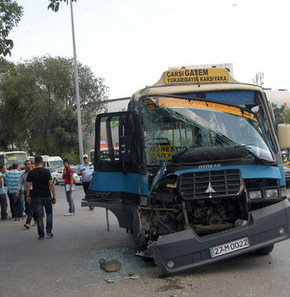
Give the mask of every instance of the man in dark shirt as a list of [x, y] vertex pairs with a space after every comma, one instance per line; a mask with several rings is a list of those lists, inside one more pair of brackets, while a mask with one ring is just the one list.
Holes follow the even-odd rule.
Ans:
[[[35, 159], [35, 168], [28, 173], [26, 181], [27, 202], [31, 204], [30, 191], [30, 186], [32, 182], [33, 194], [33, 202], [35, 206], [39, 239], [44, 239], [44, 235], [43, 212], [43, 207], [45, 208], [46, 216], [46, 233], [48, 238], [53, 238], [52, 229], [52, 221], [53, 223], [52, 214], [52, 203], [54, 204], [56, 203], [55, 190], [49, 170], [43, 168], [43, 160], [41, 156], [37, 156]], [[52, 191], [53, 198], [51, 198], [51, 193]]]

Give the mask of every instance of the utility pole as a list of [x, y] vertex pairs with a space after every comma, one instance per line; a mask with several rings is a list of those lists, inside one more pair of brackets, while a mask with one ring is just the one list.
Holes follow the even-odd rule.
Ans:
[[78, 128], [78, 132], [79, 150], [80, 162], [82, 161], [83, 151], [82, 129], [81, 118], [80, 100], [79, 91], [79, 83], [78, 72], [77, 59], [76, 50], [75, 33], [74, 26], [73, 9], [72, 0], [70, 0], [71, 17], [72, 33], [73, 46], [74, 64], [75, 84], [76, 95], [77, 111]]
[[261, 87], [263, 87], [264, 82], [263, 81], [264, 77], [264, 73], [262, 72], [258, 72], [260, 73], [256, 73], [255, 78], [252, 79], [254, 80], [252, 80], [254, 84], [259, 85]]

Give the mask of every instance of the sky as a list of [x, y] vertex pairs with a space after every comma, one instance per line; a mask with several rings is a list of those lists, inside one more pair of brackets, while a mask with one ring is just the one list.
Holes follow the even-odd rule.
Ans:
[[[137, 0], [78, 0], [74, 5], [74, 14], [77, 57], [80, 62], [90, 67], [97, 77], [102, 77], [109, 88], [109, 98], [116, 98], [130, 96], [139, 89], [157, 82], [164, 71], [170, 67], [179, 66], [206, 64], [233, 63], [234, 78], [242, 82], [251, 83], [256, 73], [264, 71], [264, 87], [275, 89], [290, 89], [289, 71], [290, 67], [289, 22], [290, 0], [284, 0]], [[45, 55], [67, 57], [73, 57], [70, 12], [70, 6], [63, 3], [57, 13], [47, 9], [48, 0], [16, 0], [24, 9], [24, 14], [18, 26], [11, 32], [10, 37], [14, 42], [13, 55], [7, 59], [18, 62]]]

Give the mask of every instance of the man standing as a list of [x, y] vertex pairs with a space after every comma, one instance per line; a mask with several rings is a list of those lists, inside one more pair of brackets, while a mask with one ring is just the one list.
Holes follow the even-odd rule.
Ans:
[[[31, 161], [30, 160], [26, 160], [24, 164], [25, 166], [25, 170], [22, 174], [20, 178], [20, 183], [19, 181], [18, 189], [16, 193], [16, 197], [18, 198], [21, 192], [22, 188], [24, 188], [24, 194], [25, 208], [25, 212], [27, 216], [26, 221], [26, 222], [24, 225], [25, 228], [28, 229], [30, 228], [30, 224], [33, 216], [36, 224], [36, 216], [33, 203], [32, 204], [33, 200], [31, 200], [31, 203], [27, 203], [26, 181], [28, 174], [32, 169]], [[33, 197], [32, 192], [32, 187], [30, 187], [30, 197]]]
[[62, 177], [64, 180], [65, 191], [68, 204], [69, 204], [69, 212], [64, 215], [66, 216], [70, 216], [75, 215], [75, 209], [74, 202], [72, 197], [72, 193], [74, 186], [75, 188], [73, 177], [73, 171], [70, 167], [70, 164], [68, 159], [65, 159], [64, 162], [64, 166], [63, 175]]
[[5, 165], [1, 165], [0, 168], [0, 197], [1, 215], [1, 220], [6, 220], [8, 219], [7, 208], [7, 202], [5, 190], [4, 185], [4, 175], [6, 171]]
[[92, 177], [94, 170], [94, 166], [88, 159], [88, 155], [83, 155], [83, 162], [80, 166], [78, 171], [78, 175], [81, 176], [82, 176], [82, 181], [83, 187], [85, 194], [87, 193]]
[[21, 173], [18, 168], [19, 168], [17, 163], [16, 165], [16, 163], [12, 165], [12, 169], [7, 171], [5, 175], [5, 179], [7, 187], [9, 200], [10, 202], [10, 210], [11, 208], [12, 217], [16, 220], [20, 220], [21, 217], [22, 219], [23, 213], [23, 202], [21, 194], [17, 199], [16, 194], [17, 190], [20, 179]]
[[[55, 189], [52, 180], [51, 175], [48, 169], [43, 168], [43, 160], [41, 156], [35, 156], [35, 168], [29, 172], [27, 176], [26, 183], [27, 203], [31, 203], [33, 198], [33, 203], [35, 206], [36, 214], [39, 239], [40, 240], [44, 239], [45, 232], [44, 234], [43, 213], [43, 208], [45, 209], [46, 215], [46, 232], [48, 239], [53, 237], [52, 229], [53, 225], [52, 204], [56, 203]], [[32, 182], [33, 193], [33, 197], [30, 197], [30, 190], [31, 184]], [[53, 198], [51, 198], [51, 193], [52, 191]]]

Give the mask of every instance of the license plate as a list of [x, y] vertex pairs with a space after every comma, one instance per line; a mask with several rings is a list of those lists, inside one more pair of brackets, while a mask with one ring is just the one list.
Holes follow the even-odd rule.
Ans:
[[212, 258], [220, 256], [226, 254], [242, 249], [246, 248], [250, 246], [249, 241], [247, 237], [240, 239], [226, 243], [225, 243], [221, 245], [210, 248], [209, 249], [210, 253]]

